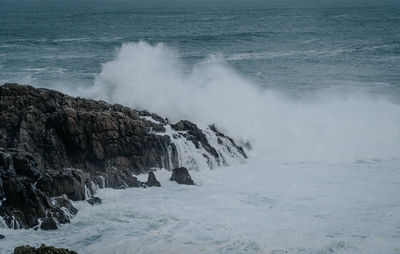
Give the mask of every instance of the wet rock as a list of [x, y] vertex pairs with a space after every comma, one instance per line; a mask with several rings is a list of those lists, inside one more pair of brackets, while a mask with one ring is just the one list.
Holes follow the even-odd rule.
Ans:
[[72, 215], [76, 215], [78, 212], [78, 210], [73, 206], [72, 202], [68, 199], [67, 194], [66, 196], [65, 194], [60, 196], [52, 198], [52, 203], [57, 207], [61, 207], [65, 209]]
[[161, 186], [160, 182], [156, 179], [154, 172], [149, 172], [148, 177], [148, 179], [146, 183], [145, 184], [149, 187], [161, 187]]
[[87, 202], [92, 205], [92, 206], [101, 204], [102, 202], [102, 200], [98, 197], [93, 197], [89, 199], [88, 198]]
[[187, 140], [189, 140], [193, 142], [196, 148], [200, 148], [200, 143], [204, 149], [213, 156], [217, 159], [219, 158], [219, 155], [215, 148], [210, 145], [205, 134], [203, 133], [201, 129], [198, 128], [195, 124], [185, 120], [182, 120], [171, 126], [174, 130], [179, 131], [186, 131], [187, 133], [185, 136]]
[[178, 168], [174, 168], [170, 179], [172, 181], [174, 181], [180, 184], [190, 185], [194, 185], [194, 183], [188, 171], [185, 167], [182, 167]]
[[[75, 168], [84, 169], [88, 172], [103, 172], [108, 168], [114, 167], [120, 169], [124, 169], [136, 174], [146, 172], [153, 167], [162, 167], [167, 168], [171, 163], [168, 154], [168, 148], [171, 144], [169, 136], [154, 134], [153, 130], [164, 132], [163, 119], [155, 115], [133, 110], [117, 104], [113, 105], [101, 101], [97, 101], [80, 98], [74, 98], [56, 91], [14, 84], [6, 84], [0, 87], [0, 147], [9, 148], [13, 147], [23, 149], [33, 154], [38, 164], [37, 169], [49, 169], [60, 170], [64, 168]], [[151, 117], [156, 121], [148, 120], [141, 115]], [[27, 172], [23, 174], [32, 174], [35, 172]], [[31, 167], [24, 168], [20, 167], [22, 171]]]
[[56, 248], [52, 246], [47, 246], [43, 244], [38, 248], [36, 248], [29, 246], [30, 245], [16, 247], [14, 250], [14, 254], [78, 254], [74, 251], [68, 250], [69, 249]]
[[[84, 200], [95, 193], [96, 188], [110, 187], [119, 189], [133, 187], [160, 186], [154, 174], [150, 172], [147, 183], [139, 182], [134, 175], [147, 172], [154, 168], [175, 168], [179, 166], [178, 149], [169, 136], [160, 134], [165, 132], [168, 121], [154, 114], [135, 110], [116, 104], [112, 105], [105, 102], [71, 97], [56, 91], [15, 84], [6, 84], [0, 87], [0, 203], [0, 214], [10, 228], [38, 228], [40, 220], [45, 220], [51, 227], [60, 223], [68, 223], [77, 211], [70, 201]], [[182, 121], [170, 126], [198, 148], [204, 147], [206, 156], [215, 157], [216, 162], [224, 161], [214, 147], [210, 145], [205, 134], [194, 124], [188, 121]], [[177, 169], [172, 174], [171, 180], [186, 184], [194, 184], [188, 172]], [[225, 137], [222, 133], [218, 133], [222, 144]]]
[[50, 196], [59, 196], [64, 194], [68, 196], [68, 198], [75, 201], [82, 200], [86, 199], [86, 183], [90, 176], [82, 171], [83, 170], [68, 168], [58, 170], [45, 170], [46, 174], [41, 178], [37, 181], [37, 187], [45, 192]]
[[48, 217], [44, 219], [40, 227], [43, 230], [53, 230], [58, 229], [57, 223], [55, 222], [54, 218], [50, 217]]
[[106, 171], [106, 175], [104, 176], [105, 182], [105, 186], [108, 187], [118, 189], [124, 189], [130, 187], [143, 187], [143, 183], [137, 180], [138, 179], [126, 170], [119, 170], [115, 168], [111, 168]]
[[[6, 223], [9, 227], [15, 229], [36, 227], [39, 223], [39, 219], [43, 219], [49, 216], [54, 217], [60, 223], [66, 223], [70, 222], [70, 218], [78, 212], [66, 195], [59, 196], [54, 198], [50, 198], [54, 192], [53, 190], [58, 188], [52, 181], [49, 174], [45, 171], [38, 171], [33, 156], [25, 152], [12, 149], [8, 151], [0, 148], [0, 158], [8, 158], [5, 160], [0, 160], [0, 168], [2, 168], [2, 190], [6, 199], [2, 201], [0, 208], [0, 216], [3, 216]], [[46, 188], [41, 189], [42, 185], [38, 184], [39, 181], [45, 182], [49, 189], [52, 189], [50, 194]], [[13, 163], [18, 160], [20, 163]]]

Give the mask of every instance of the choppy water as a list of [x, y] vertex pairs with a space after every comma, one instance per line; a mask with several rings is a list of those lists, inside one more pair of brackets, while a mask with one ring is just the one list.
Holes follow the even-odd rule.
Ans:
[[37, 245], [42, 242], [76, 250], [80, 253], [244, 253], [311, 253], [315, 254], [330, 253], [376, 253], [397, 254], [400, 250], [400, 204], [398, 200], [400, 185], [398, 162], [360, 162], [351, 166], [339, 164], [333, 165], [300, 163], [264, 162], [259, 158], [245, 165], [214, 170], [192, 172], [192, 176], [198, 186], [182, 186], [168, 181], [170, 173], [163, 171], [155, 172], [163, 187], [159, 188], [116, 190], [102, 190], [97, 194], [104, 200], [102, 205], [93, 207], [83, 202], [76, 202], [79, 212], [70, 224], [62, 225], [60, 230], [53, 232], [0, 229], [0, 233], [8, 236], [0, 244], [0, 253], [9, 253], [13, 246], [23, 244]]
[[214, 3], [207, 1], [69, 1], [16, 1], [0, 0], [0, 82], [17, 82], [58, 89], [71, 94], [101, 99], [155, 112], [171, 119], [189, 119], [201, 125], [214, 124], [240, 142], [250, 141], [253, 146], [248, 163], [210, 171], [206, 169], [191, 173], [199, 185], [194, 187], [179, 186], [168, 181], [168, 172], [158, 172], [163, 187], [158, 189], [101, 190], [104, 205], [93, 207], [77, 202], [81, 212], [69, 223], [56, 232], [16, 231], [0, 228], [6, 239], [0, 241], [0, 253], [9, 253], [14, 246], [26, 243], [37, 245], [42, 242], [70, 248], [85, 253], [189, 253], [240, 253], [400, 253], [400, 161], [400, 6], [329, 8], [272, 8], [268, 1], [252, 1], [245, 4], [233, 0]]

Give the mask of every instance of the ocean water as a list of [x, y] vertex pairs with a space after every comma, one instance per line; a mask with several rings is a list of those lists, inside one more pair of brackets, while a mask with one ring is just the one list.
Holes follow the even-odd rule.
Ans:
[[181, 186], [168, 181], [169, 173], [162, 168], [155, 173], [164, 187], [158, 188], [98, 191], [104, 204], [92, 207], [83, 202], [75, 202], [80, 211], [71, 223], [54, 232], [0, 229], [6, 239], [0, 241], [0, 253], [10, 253], [15, 246], [23, 244], [37, 245], [44, 243], [72, 249], [82, 253], [326, 253], [400, 253], [400, 7], [398, 3], [387, 1], [379, 6], [363, 5], [361, 0], [352, 5], [343, 1], [323, 1], [319, 4], [304, 0], [296, 3], [272, 1], [174, 1], [36, 0], [0, 0], [0, 83], [15, 82], [56, 89], [73, 95], [105, 100], [157, 113], [172, 120], [188, 119], [202, 126], [214, 124], [241, 144], [248, 142], [252, 145], [248, 161], [210, 170], [206, 167], [190, 171], [197, 186]]

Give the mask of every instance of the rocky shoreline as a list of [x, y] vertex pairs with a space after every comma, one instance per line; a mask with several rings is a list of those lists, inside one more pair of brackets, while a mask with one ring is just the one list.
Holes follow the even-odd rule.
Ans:
[[[180, 121], [172, 125], [165, 119], [157, 115], [135, 110], [116, 104], [112, 105], [105, 102], [73, 97], [51, 90], [16, 84], [6, 84], [0, 87], [0, 215], [10, 228], [56, 229], [59, 224], [68, 223], [78, 211], [71, 201], [87, 200], [92, 205], [102, 203], [99, 199], [93, 196], [98, 188], [161, 187], [153, 171], [159, 168], [173, 170], [171, 180], [185, 184], [194, 184], [187, 169], [196, 169], [197, 164], [206, 165], [211, 168], [228, 164], [233, 160], [243, 160], [247, 157], [243, 149], [231, 139], [212, 127], [203, 129], [188, 121]], [[148, 174], [148, 181], [143, 183], [134, 176], [140, 174]]]

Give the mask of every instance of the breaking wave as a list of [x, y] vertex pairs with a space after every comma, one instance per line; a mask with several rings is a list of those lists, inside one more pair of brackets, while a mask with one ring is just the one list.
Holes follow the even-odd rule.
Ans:
[[78, 94], [157, 113], [174, 121], [181, 119], [188, 119], [202, 126], [214, 124], [220, 129], [239, 141], [251, 143], [258, 154], [271, 159], [278, 159], [308, 161], [342, 161], [394, 159], [400, 157], [400, 106], [383, 98], [373, 97], [359, 91], [345, 94], [329, 91], [321, 92], [311, 99], [293, 100], [275, 90], [269, 90], [240, 74], [228, 65], [222, 57], [212, 55], [192, 65], [183, 62], [178, 52], [162, 44], [151, 45], [145, 42], [123, 44], [118, 50], [114, 60], [104, 63], [101, 72], [97, 76], [94, 85], [90, 88], [80, 88]]

